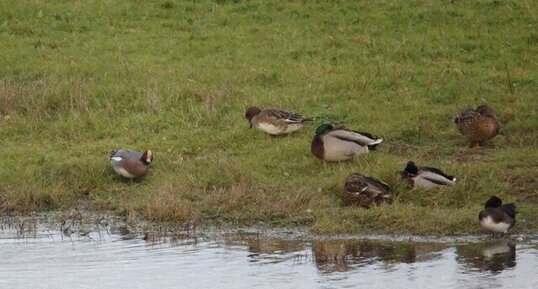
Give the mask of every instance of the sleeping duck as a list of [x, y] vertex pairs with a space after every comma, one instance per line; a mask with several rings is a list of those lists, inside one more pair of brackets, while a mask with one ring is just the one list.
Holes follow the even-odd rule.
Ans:
[[342, 195], [342, 200], [345, 205], [350, 205], [354, 204], [368, 209], [372, 204], [391, 203], [391, 192], [392, 190], [390, 186], [384, 182], [372, 177], [365, 176], [359, 173], [352, 173], [346, 178], [344, 188]]
[[121, 149], [119, 150], [112, 150], [109, 154], [110, 161], [112, 166], [116, 173], [126, 178], [132, 179], [137, 178], [141, 178], [147, 175], [149, 165], [153, 159], [153, 154], [151, 150], [147, 150], [142, 153], [128, 150]]
[[456, 184], [456, 178], [452, 176], [447, 175], [439, 169], [430, 167], [417, 167], [413, 161], [409, 161], [407, 164], [405, 169], [401, 173], [402, 179], [407, 179], [414, 188], [421, 188], [428, 189], [441, 186], [452, 186]]
[[481, 226], [487, 229], [494, 233], [492, 234], [498, 233], [505, 234], [511, 228], [515, 225], [516, 221], [516, 209], [515, 205], [511, 203], [502, 205], [502, 201], [499, 197], [495, 196], [491, 196], [485, 203], [484, 208], [479, 214], [479, 221]]
[[300, 114], [277, 109], [267, 109], [263, 110], [257, 107], [250, 107], [245, 111], [245, 116], [249, 122], [249, 128], [255, 127], [271, 135], [278, 135], [287, 134], [298, 130], [309, 122], [314, 120], [310, 118], [306, 118]]
[[323, 160], [337, 162], [351, 159], [355, 156], [368, 153], [371, 149], [372, 150], [383, 141], [383, 139], [379, 139], [368, 133], [349, 130], [343, 127], [334, 128], [331, 124], [321, 124], [316, 130], [311, 143], [311, 151], [313, 155]]

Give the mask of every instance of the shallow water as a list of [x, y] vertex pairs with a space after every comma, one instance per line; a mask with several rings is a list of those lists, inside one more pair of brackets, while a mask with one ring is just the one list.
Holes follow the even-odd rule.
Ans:
[[131, 233], [127, 227], [115, 227], [96, 224], [79, 227], [75, 230], [65, 224], [52, 226], [30, 218], [21, 224], [4, 225], [0, 230], [0, 288], [385, 288], [538, 288], [538, 237], [529, 237], [519, 242], [509, 239], [469, 238], [464, 241], [455, 239], [440, 243], [434, 238], [399, 238], [391, 240], [385, 236], [371, 239], [353, 239], [348, 236], [342, 239], [316, 238], [305, 235], [297, 237], [292, 234], [232, 231], [195, 238], [190, 234], [175, 232], [164, 238], [155, 234]]

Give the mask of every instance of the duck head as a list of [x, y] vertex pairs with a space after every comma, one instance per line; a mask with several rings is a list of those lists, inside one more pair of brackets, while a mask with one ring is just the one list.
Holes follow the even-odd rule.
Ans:
[[261, 109], [257, 107], [253, 106], [248, 108], [245, 113], [245, 116], [249, 122], [249, 128], [252, 128], [252, 118], [261, 112]]
[[152, 161], [154, 157], [153, 152], [150, 150], [146, 150], [142, 155], [140, 161], [146, 165], [149, 165]]
[[401, 173], [402, 178], [409, 178], [417, 175], [418, 173], [418, 168], [413, 161], [408, 161], [408, 162], [405, 168]]
[[493, 117], [495, 117], [495, 113], [492, 108], [487, 105], [484, 104], [477, 107], [476, 111], [480, 113], [482, 115]]
[[331, 124], [327, 123], [325, 123], [318, 126], [318, 127], [315, 131], [315, 135], [321, 135], [333, 129], [334, 128]]
[[484, 206], [486, 209], [489, 208], [494, 208], [499, 207], [502, 205], [502, 201], [499, 197], [495, 196], [491, 196], [486, 202]]

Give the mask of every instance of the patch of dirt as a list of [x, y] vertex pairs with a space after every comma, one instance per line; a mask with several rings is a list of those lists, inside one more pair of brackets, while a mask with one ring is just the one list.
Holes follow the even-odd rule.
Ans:
[[536, 203], [538, 204], [538, 181], [535, 177], [524, 175], [515, 175], [507, 179], [507, 182], [509, 182], [509, 188], [511, 188], [510, 193], [517, 195], [520, 199], [525, 200], [529, 202]]

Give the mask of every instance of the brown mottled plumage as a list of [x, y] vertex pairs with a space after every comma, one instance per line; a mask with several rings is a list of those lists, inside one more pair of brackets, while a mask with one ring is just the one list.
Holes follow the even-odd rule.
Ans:
[[482, 143], [491, 139], [499, 133], [500, 127], [494, 111], [488, 105], [481, 105], [475, 109], [468, 109], [463, 111], [454, 118], [454, 122], [462, 134], [466, 136], [471, 142], [470, 147], [475, 147], [480, 148]]
[[349, 205], [354, 204], [365, 208], [369, 208], [373, 204], [390, 203], [392, 198], [390, 193], [392, 189], [389, 185], [375, 178], [365, 176], [359, 173], [352, 173], [346, 178], [342, 197], [344, 204]]
[[249, 122], [250, 128], [255, 127], [269, 134], [274, 135], [288, 134], [301, 128], [307, 123], [313, 121], [313, 119], [305, 117], [297, 113], [274, 109], [268, 109], [262, 110], [257, 107], [251, 107], [246, 110], [245, 115]]

